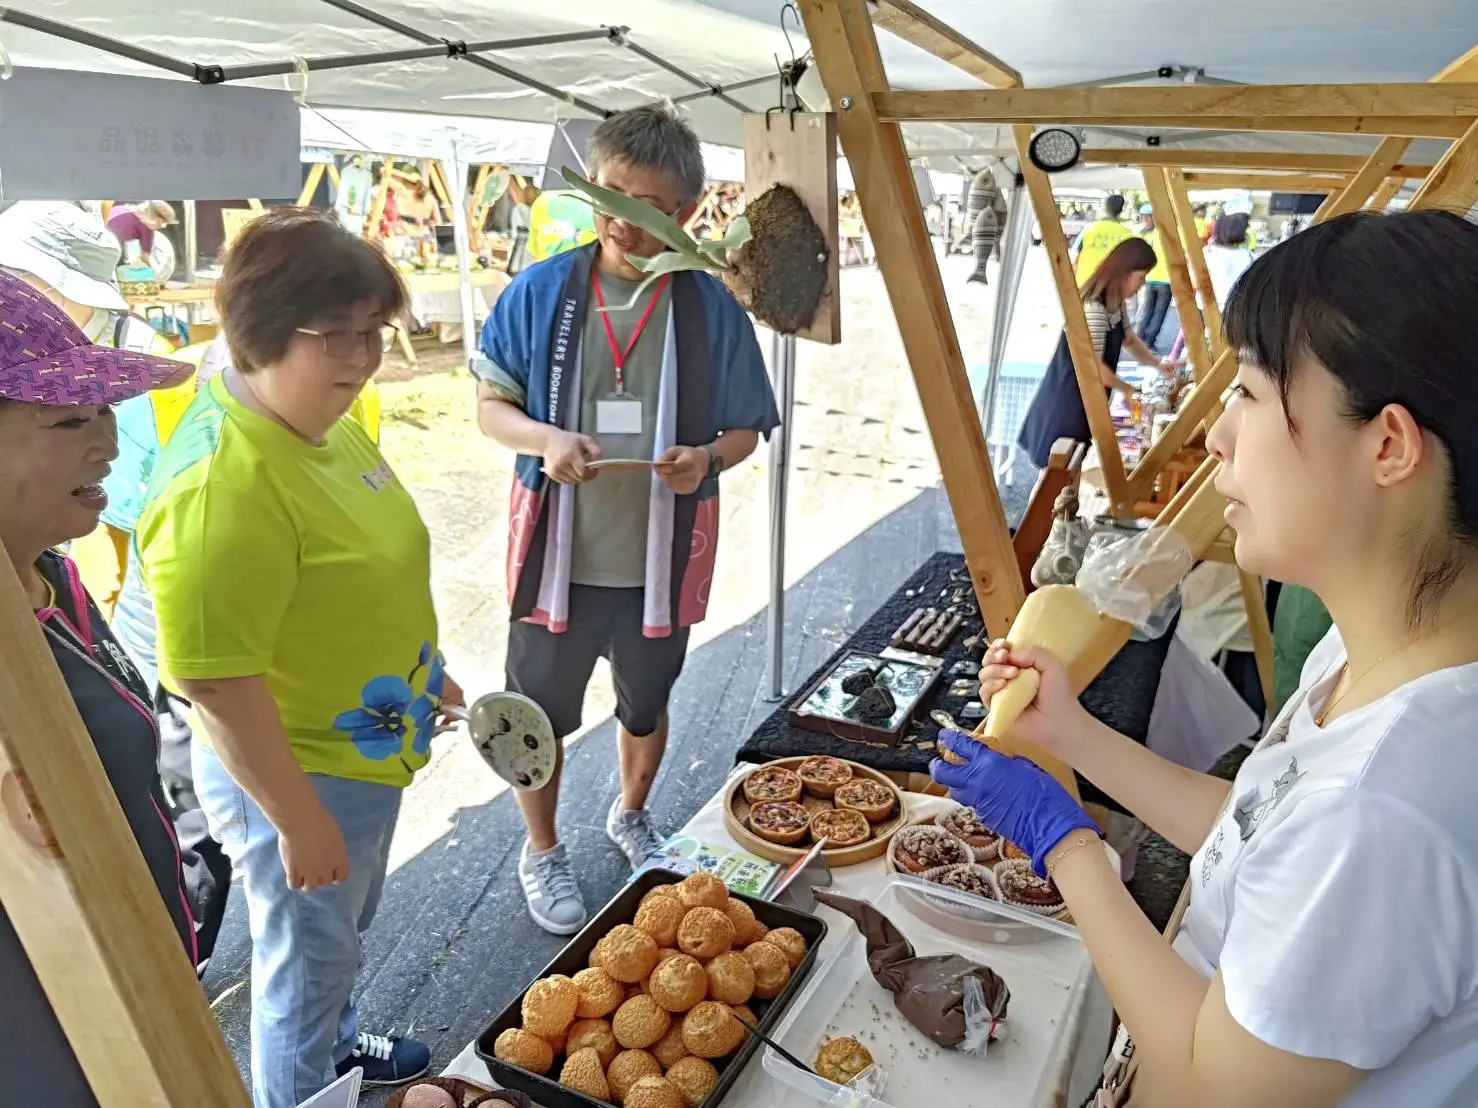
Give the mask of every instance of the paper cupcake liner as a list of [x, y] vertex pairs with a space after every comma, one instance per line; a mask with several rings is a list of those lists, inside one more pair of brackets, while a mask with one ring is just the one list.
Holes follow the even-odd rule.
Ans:
[[944, 820], [951, 813], [943, 813], [935, 818], [934, 824], [951, 836], [965, 845], [972, 852], [976, 863], [989, 865], [999, 858], [1000, 842], [999, 836], [995, 836], [985, 846], [976, 846], [962, 838], [945, 826]]
[[993, 867], [993, 874], [1000, 897], [1003, 902], [1031, 913], [1049, 918], [1058, 918], [1066, 914], [1067, 910], [1065, 903], [1060, 901], [1053, 905], [1040, 905], [1011, 897], [1006, 891], [1002, 878], [1005, 873], [1012, 871], [1025, 871], [1036, 877], [1031, 861], [1027, 859], [1007, 859], [999, 862]]
[[896, 871], [921, 878], [927, 872], [948, 867], [934, 867], [921, 871], [915, 871], [905, 866], [898, 857], [900, 841], [908, 832], [924, 829], [945, 837], [949, 842], [957, 844], [962, 850], [966, 861], [949, 864], [968, 864], [971, 858], [971, 846], [931, 823], [909, 825], [900, 829], [895, 834], [889, 845], [890, 857]]
[[[937, 884], [940, 877], [953, 871], [968, 868], [984, 876], [992, 895], [988, 899], [1000, 902], [1001, 896], [998, 883], [991, 868], [974, 863], [965, 863], [960, 865], [937, 867], [920, 875], [924, 881]], [[927, 891], [917, 890], [923, 896], [938, 908], [965, 919], [976, 919], [979, 917], [967, 907], [954, 900], [930, 895]], [[964, 891], [947, 885], [951, 892], [960, 893]]]

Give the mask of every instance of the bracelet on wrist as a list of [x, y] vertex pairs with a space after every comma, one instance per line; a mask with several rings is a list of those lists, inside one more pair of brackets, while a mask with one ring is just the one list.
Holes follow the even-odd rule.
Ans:
[[1079, 830], [1071, 842], [1072, 832], [1050, 851], [1044, 861], [1047, 878], [1053, 878], [1057, 869], [1064, 860], [1085, 847], [1102, 842], [1098, 835]]

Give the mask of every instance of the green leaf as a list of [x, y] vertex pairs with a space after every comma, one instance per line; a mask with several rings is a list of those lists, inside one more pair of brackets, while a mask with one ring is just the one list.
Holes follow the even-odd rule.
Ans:
[[600, 311], [629, 311], [638, 301], [643, 292], [656, 280], [665, 274], [687, 271], [715, 272], [717, 268], [704, 258], [697, 258], [672, 251], [666, 251], [648, 258], [627, 255], [627, 259], [633, 266], [647, 275], [624, 305], [608, 305]]
[[708, 253], [734, 251], [748, 243], [751, 237], [751, 229], [747, 218], [740, 216], [732, 220], [722, 238], [714, 240], [708, 240], [698, 243], [699, 250]]
[[698, 245], [673, 218], [645, 202], [599, 186], [581, 176], [568, 167], [564, 167], [561, 172], [567, 183], [583, 194], [599, 211], [637, 227], [650, 234], [672, 250], [695, 257], [699, 254]]

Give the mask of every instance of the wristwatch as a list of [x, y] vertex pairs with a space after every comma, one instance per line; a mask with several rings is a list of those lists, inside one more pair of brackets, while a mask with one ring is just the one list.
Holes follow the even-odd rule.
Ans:
[[709, 467], [705, 479], [716, 480], [724, 468], [724, 459], [717, 449], [711, 443], [701, 448], [708, 453], [710, 460]]

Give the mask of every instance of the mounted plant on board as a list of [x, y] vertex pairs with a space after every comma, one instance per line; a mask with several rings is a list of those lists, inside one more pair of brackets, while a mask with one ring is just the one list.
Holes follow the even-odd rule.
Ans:
[[[692, 238], [675, 219], [644, 202], [597, 185], [566, 168], [561, 172], [570, 186], [587, 196], [597, 210], [644, 230], [669, 249], [650, 258], [628, 256], [632, 265], [648, 275], [648, 282], [665, 273], [697, 269], [715, 274], [761, 323], [782, 334], [793, 334], [807, 326], [815, 315], [826, 286], [829, 251], [824, 234], [797, 193], [785, 185], [775, 185], [748, 205], [745, 214], [733, 220], [722, 239], [700, 242]], [[644, 280], [631, 301], [647, 286]]]

